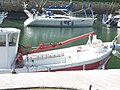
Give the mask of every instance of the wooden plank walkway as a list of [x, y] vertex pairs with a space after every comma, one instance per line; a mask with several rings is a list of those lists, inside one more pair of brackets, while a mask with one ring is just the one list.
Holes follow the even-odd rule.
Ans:
[[20, 88], [37, 87], [57, 87], [72, 88], [82, 90], [90, 90], [90, 85], [92, 85], [91, 90], [120, 90], [120, 69], [113, 69], [109, 70], [100, 70], [82, 71], [70, 71], [52, 72], [46, 72], [28, 73], [10, 74], [0, 74], [0, 89], [5, 89]]

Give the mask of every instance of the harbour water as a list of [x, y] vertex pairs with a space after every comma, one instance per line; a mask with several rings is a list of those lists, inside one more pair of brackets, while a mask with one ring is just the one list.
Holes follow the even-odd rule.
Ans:
[[[77, 36], [93, 31], [98, 35], [97, 37], [103, 41], [112, 41], [116, 35], [120, 33], [120, 28], [115, 27], [107, 28], [107, 27], [102, 25], [99, 20], [96, 22], [93, 27], [89, 27], [73, 28], [60, 28], [44, 27], [24, 27], [23, 24], [24, 20], [5, 20], [1, 25], [1, 27], [13, 27], [21, 29], [21, 31], [20, 42], [18, 42], [22, 45], [35, 47], [42, 43], [58, 43], [60, 42], [71, 38]], [[108, 64], [107, 68], [110, 69], [120, 68], [120, 59], [112, 55], [112, 56]], [[88, 38], [84, 38], [86, 39], [83, 39], [73, 42], [62, 47], [59, 48], [63, 48], [77, 45], [85, 44], [86, 43]], [[118, 43], [120, 43], [120, 39], [118, 39]]]

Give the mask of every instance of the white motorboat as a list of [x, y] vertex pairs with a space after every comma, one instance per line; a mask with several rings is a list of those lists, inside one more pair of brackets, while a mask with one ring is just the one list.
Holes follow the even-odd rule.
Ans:
[[[33, 47], [23, 46], [22, 46], [18, 48], [18, 43], [19, 41], [20, 31], [19, 29], [11, 28], [0, 28], [0, 47], [1, 51], [0, 62], [0, 73], [12, 73], [10, 72], [17, 73], [30, 72], [57, 71], [61, 71], [80, 70], [91, 70], [96, 69], [105, 68], [109, 59], [111, 55], [113, 50], [117, 47], [118, 48], [117, 44], [116, 43], [117, 38], [110, 42], [103, 42], [99, 39], [97, 39], [96, 33], [92, 32], [66, 40], [55, 44], [51, 43], [47, 44], [41, 44], [37, 47], [33, 49], [31, 48]], [[67, 44], [69, 43], [87, 37], [89, 37], [87, 43], [84, 45], [74, 46], [67, 48], [53, 50], [49, 50], [52, 49], [57, 48]], [[23, 52], [24, 47], [25, 48], [29, 49], [29, 51], [25, 52]], [[17, 50], [17, 48], [18, 49], [18, 53]]]
[[[71, 1], [68, 5], [62, 6], [55, 6], [43, 7], [42, 10], [42, 14], [38, 13], [40, 12], [34, 9], [32, 9], [32, 12], [28, 11], [27, 8], [27, 4], [24, 3], [24, 12], [27, 14], [28, 18], [26, 21], [25, 19], [24, 26], [34, 26], [49, 27], [74, 27], [89, 26], [93, 26], [94, 22], [97, 19], [94, 16], [93, 11], [91, 7], [91, 3], [90, 3], [88, 8], [86, 10], [84, 6], [84, 1], [83, 3], [82, 10], [81, 10], [74, 12], [72, 12], [72, 7], [73, 3]], [[82, 12], [84, 13], [84, 16], [80, 17], [76, 16], [75, 15], [76, 12]], [[86, 11], [89, 10], [90, 10], [91, 14], [92, 15], [87, 15]], [[55, 11], [60, 12], [56, 14], [55, 12], [57, 12]]]

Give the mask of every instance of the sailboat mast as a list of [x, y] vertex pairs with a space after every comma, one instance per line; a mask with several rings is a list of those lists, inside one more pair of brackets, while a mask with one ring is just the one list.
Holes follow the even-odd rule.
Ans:
[[107, 16], [110, 12], [111, 13], [113, 5], [114, 5], [114, 0], [113, 0], [111, 4], [108, 9], [107, 13], [106, 14]]
[[72, 0], [70, 0], [70, 3], [72, 3]]
[[89, 4], [88, 8], [90, 9], [92, 16], [94, 19], [94, 15], [91, 5], [91, 0], [89, 0]]
[[85, 16], [86, 18], [87, 16], [85, 8], [85, 5], [84, 0], [82, 0], [82, 11], [84, 12]]
[[[72, 15], [72, 10], [71, 7], [73, 6], [70, 5], [69, 15]], [[72, 4], [72, 0], [70, 0], [70, 4]]]

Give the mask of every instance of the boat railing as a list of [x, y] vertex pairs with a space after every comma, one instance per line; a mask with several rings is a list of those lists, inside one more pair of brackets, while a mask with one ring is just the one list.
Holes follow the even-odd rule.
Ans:
[[[36, 66], [34, 67], [38, 66], [45, 65], [51, 64], [52, 65], [66, 63], [72, 63], [77, 61], [72, 59], [76, 59], [77, 57], [77, 60], [80, 60], [79, 54], [77, 53], [81, 52], [77, 50], [75, 51], [69, 51], [64, 53], [54, 54], [48, 54], [36, 55], [26, 56], [24, 59], [24, 60], [26, 64], [24, 64], [28, 67]], [[47, 64], [46, 63], [47, 61]]]
[[[29, 60], [43, 60], [48, 58], [52, 58], [63, 57], [64, 55], [64, 53], [57, 53], [55, 54], [48, 54], [36, 55], [32, 55], [28, 56], [28, 61]], [[27, 57], [25, 58], [26, 60], [27, 58]]]

